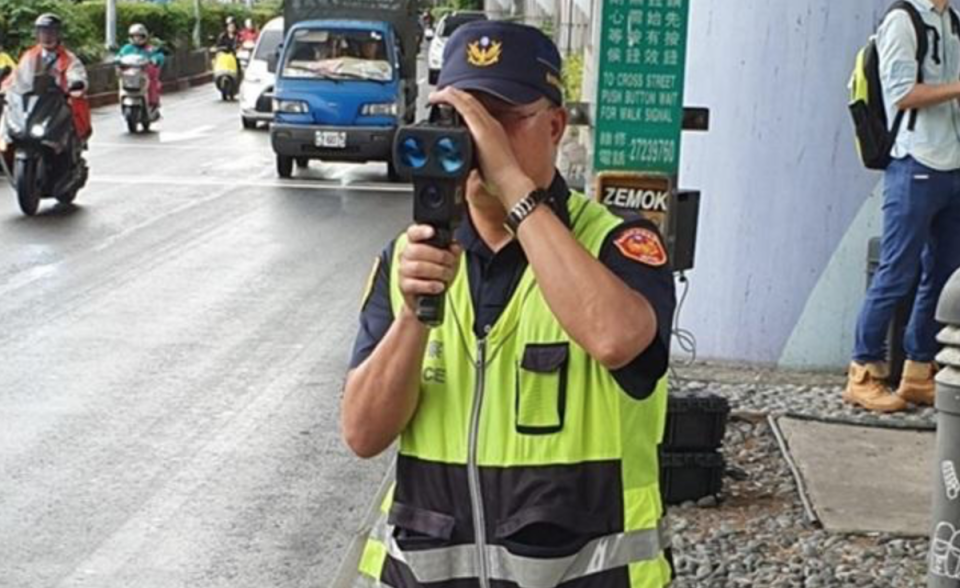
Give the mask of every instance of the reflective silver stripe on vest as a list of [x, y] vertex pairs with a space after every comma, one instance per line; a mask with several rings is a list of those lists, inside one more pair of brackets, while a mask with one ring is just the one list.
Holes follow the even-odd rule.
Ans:
[[[556, 588], [559, 584], [594, 574], [626, 566], [632, 563], [657, 560], [668, 543], [662, 522], [657, 530], [640, 530], [598, 538], [590, 542], [577, 554], [562, 558], [549, 559], [525, 557], [513, 554], [501, 546], [487, 546], [486, 550], [490, 579], [516, 583], [522, 588]], [[420, 583], [441, 582], [479, 576], [475, 555], [475, 544], [419, 551], [403, 552], [392, 538], [387, 545], [390, 556], [406, 564]]]
[[352, 584], [351, 588], [383, 588], [386, 586], [380, 582], [380, 581], [360, 572]]

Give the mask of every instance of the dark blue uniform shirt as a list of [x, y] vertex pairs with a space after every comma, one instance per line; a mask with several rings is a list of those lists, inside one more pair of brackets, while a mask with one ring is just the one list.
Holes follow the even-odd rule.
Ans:
[[[639, 227], [657, 231], [650, 221], [637, 218], [626, 222], [609, 235], [601, 248], [599, 260], [631, 288], [643, 295], [653, 308], [658, 320], [659, 333], [653, 343], [627, 366], [612, 372], [619, 385], [632, 397], [643, 398], [652, 393], [658, 380], [665, 374], [668, 365], [671, 327], [675, 305], [675, 291], [672, 273], [668, 265], [652, 267], [625, 256], [613, 242], [626, 231]], [[478, 336], [495, 323], [511, 298], [528, 264], [526, 257], [519, 241], [515, 240], [495, 253], [482, 241], [468, 217], [457, 229], [454, 237], [463, 246], [472, 302], [475, 310], [474, 329]], [[350, 364], [352, 369], [359, 366], [372, 352], [388, 330], [394, 318], [390, 298], [390, 268], [393, 257], [394, 241], [382, 253], [372, 287], [361, 313], [359, 330]], [[557, 216], [569, 227], [570, 221], [566, 203], [570, 193], [562, 177], [558, 173], [549, 190], [549, 204]]]

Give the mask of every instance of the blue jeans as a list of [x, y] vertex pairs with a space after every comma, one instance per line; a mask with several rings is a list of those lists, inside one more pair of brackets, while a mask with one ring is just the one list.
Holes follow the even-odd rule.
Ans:
[[879, 267], [868, 290], [858, 321], [853, 359], [861, 363], [880, 362], [886, 360], [886, 335], [897, 304], [910, 293], [919, 275], [920, 279], [917, 295], [905, 333], [904, 346], [907, 358], [920, 362], [933, 361], [938, 350], [936, 337], [939, 327], [935, 320], [935, 312], [940, 294], [946, 282], [960, 265], [960, 170], [945, 172], [933, 170], [909, 157], [892, 162], [884, 175], [883, 232]]

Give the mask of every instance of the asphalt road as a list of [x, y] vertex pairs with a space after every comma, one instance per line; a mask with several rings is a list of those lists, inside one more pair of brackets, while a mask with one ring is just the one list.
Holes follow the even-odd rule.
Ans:
[[0, 587], [326, 587], [386, 467], [385, 459], [366, 463], [353, 458], [341, 444], [337, 422], [340, 388], [354, 334], [360, 296], [374, 256], [408, 221], [411, 207], [407, 188], [387, 183], [385, 164], [358, 166], [318, 164], [289, 182], [276, 180], [267, 132], [242, 131], [236, 105], [219, 102], [209, 86], [165, 98], [164, 118], [157, 133], [129, 137], [115, 108], [96, 111], [90, 160], [92, 180], [71, 209], [45, 201], [37, 218], [22, 217], [8, 186], [0, 192]]

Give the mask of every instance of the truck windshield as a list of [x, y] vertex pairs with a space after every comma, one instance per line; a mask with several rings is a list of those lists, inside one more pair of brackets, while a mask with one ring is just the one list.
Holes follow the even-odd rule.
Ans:
[[386, 43], [379, 32], [355, 30], [314, 30], [296, 30], [290, 47], [285, 52], [286, 57], [282, 73], [284, 77], [343, 80], [356, 79], [384, 82], [390, 81], [393, 76], [393, 68], [388, 57]]

